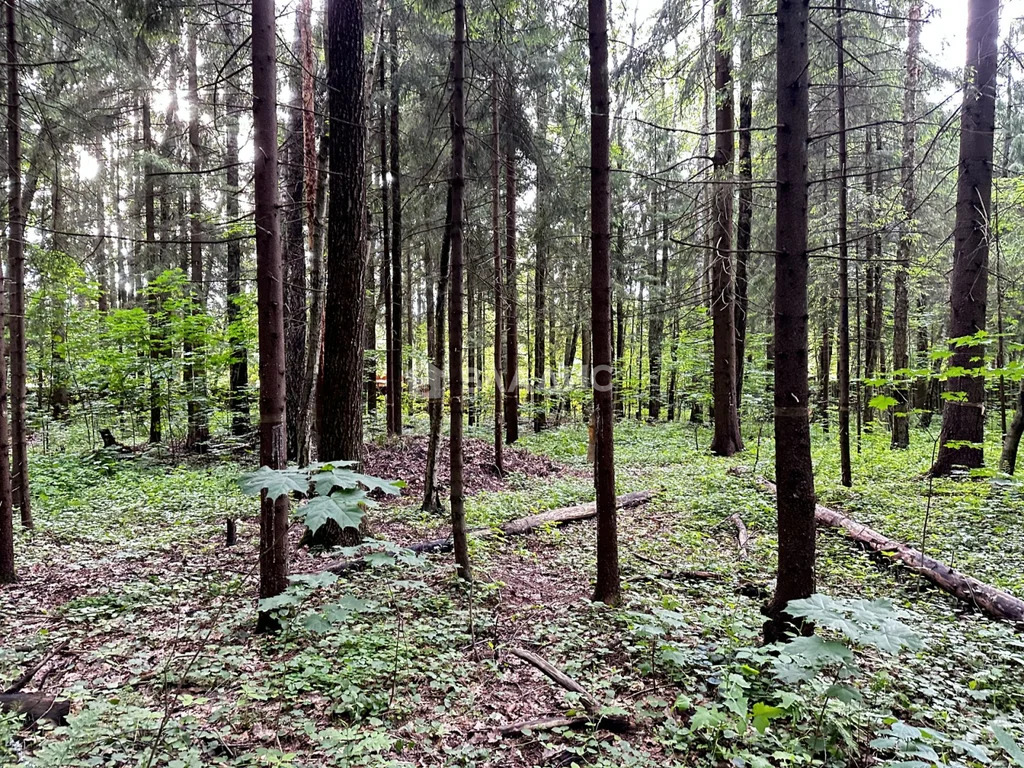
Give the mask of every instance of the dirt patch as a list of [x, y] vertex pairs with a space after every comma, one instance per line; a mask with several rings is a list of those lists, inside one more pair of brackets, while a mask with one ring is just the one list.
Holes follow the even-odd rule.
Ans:
[[[493, 445], [478, 439], [464, 439], [465, 458], [464, 491], [468, 496], [483, 491], [500, 491], [509, 489], [509, 477], [544, 478], [578, 471], [558, 464], [550, 459], [524, 450], [506, 446], [503, 453], [504, 463], [504, 476], [499, 476], [494, 465]], [[398, 479], [407, 483], [401, 496], [420, 500], [423, 496], [428, 440], [423, 436], [411, 436], [388, 441], [384, 444], [366, 444], [365, 449], [364, 471], [370, 475], [391, 480]], [[438, 453], [437, 481], [443, 498], [450, 486], [449, 441], [442, 437]]]

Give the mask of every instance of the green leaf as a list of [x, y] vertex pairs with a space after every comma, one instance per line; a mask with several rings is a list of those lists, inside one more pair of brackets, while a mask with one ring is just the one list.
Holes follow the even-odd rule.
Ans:
[[244, 474], [239, 481], [242, 492], [251, 496], [257, 496], [266, 491], [268, 498], [276, 499], [294, 492], [304, 494], [308, 492], [309, 484], [306, 474], [302, 470], [288, 469], [274, 470], [266, 465], [254, 472]]
[[358, 504], [340, 503], [334, 494], [330, 496], [317, 496], [311, 499], [301, 510], [306, 525], [314, 533], [329, 520], [336, 522], [342, 529], [349, 528], [358, 528], [364, 515]]
[[826, 697], [830, 697], [847, 704], [859, 702], [863, 699], [859, 691], [849, 686], [841, 684], [834, 684], [827, 689], [825, 693]]
[[884, 395], [877, 395], [869, 400], [869, 407], [881, 410], [885, 410], [898, 404], [899, 401], [890, 396]]
[[999, 726], [993, 724], [991, 728], [999, 745], [1003, 748], [1013, 761], [1019, 768], [1024, 768], [1024, 753], [1011, 735]]
[[753, 706], [751, 711], [752, 717], [752, 723], [754, 727], [760, 734], [764, 734], [771, 720], [784, 716], [785, 712], [782, 708], [765, 704], [761, 702], [756, 702]]

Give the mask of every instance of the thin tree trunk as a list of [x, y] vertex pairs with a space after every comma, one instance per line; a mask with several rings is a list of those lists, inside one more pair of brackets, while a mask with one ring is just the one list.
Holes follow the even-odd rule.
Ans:
[[391, 295], [391, 329], [392, 337], [389, 344], [392, 356], [391, 367], [388, 373], [388, 391], [392, 394], [391, 405], [393, 409], [391, 429], [391, 435], [402, 435], [403, 363], [403, 292], [402, 269], [402, 219], [400, 186], [399, 97], [397, 40], [397, 20], [393, 11], [390, 20], [390, 89], [389, 134], [391, 213], [391, 277], [390, 281]]
[[[188, 85], [191, 110], [188, 131], [190, 149], [189, 166], [191, 172], [189, 212], [189, 254], [191, 286], [191, 311], [193, 315], [200, 315], [205, 312], [204, 302], [205, 292], [204, 287], [202, 229], [202, 197], [200, 181], [201, 152], [199, 120], [199, 97], [197, 63], [197, 40], [198, 28], [194, 23], [189, 30], [188, 55]], [[199, 452], [205, 452], [210, 438], [206, 400], [205, 351], [202, 336], [203, 331], [196, 331], [186, 341], [186, 378], [189, 386], [187, 446]]]
[[[752, 90], [752, 73], [748, 71], [740, 83], [738, 139], [738, 174], [740, 178], [736, 235], [735, 316], [736, 334], [736, 406], [738, 411], [741, 405], [745, 362], [748, 302], [748, 268], [751, 244], [753, 208], [751, 134], [753, 101]], [[751, 70], [753, 56], [752, 29], [748, 26], [741, 39], [740, 46], [741, 63], [744, 70]], [[741, 0], [741, 15], [746, 24], [753, 25], [751, 0]]]
[[[33, 527], [29, 478], [26, 414], [27, 396], [27, 357], [25, 327], [25, 210], [22, 206], [21, 128], [19, 71], [16, 14], [16, 0], [5, 0], [7, 71], [7, 156], [8, 188], [8, 249], [10, 312], [9, 317], [11, 384], [11, 430], [13, 466], [3, 470], [7, 455], [3, 431], [7, 430], [2, 411], [6, 405], [0, 383], [0, 436], [0, 506], [5, 506], [0, 512], [0, 582], [13, 581], [14, 567], [12, 549], [8, 568], [4, 567], [7, 532], [12, 514], [10, 504], [13, 495], [17, 497], [22, 525], [26, 528]], [[0, 369], [0, 381], [5, 374]], [[0, 317], [0, 330], [4, 326]]]
[[611, 296], [610, 234], [611, 197], [610, 160], [610, 97], [609, 93], [607, 0], [588, 0], [588, 18], [591, 124], [590, 154], [591, 178], [591, 321], [596, 375], [594, 383], [595, 441], [594, 477], [596, 493], [597, 525], [597, 578], [593, 600], [613, 605], [620, 601], [620, 577], [619, 573], [613, 432], [614, 428]]
[[[304, 239], [306, 158], [303, 121], [302, 67], [289, 67], [288, 84], [293, 97], [287, 111], [288, 119], [284, 143], [285, 166], [282, 173], [285, 201], [283, 270], [284, 274], [284, 311], [286, 363], [286, 393], [289, 461], [296, 461], [300, 452], [300, 406], [307, 331], [307, 297], [305, 243]], [[303, 43], [301, 30], [300, 9], [296, 9], [295, 55], [301, 60]]]
[[518, 441], [519, 400], [518, 361], [518, 305], [516, 221], [516, 176], [515, 151], [511, 144], [512, 136], [506, 138], [505, 175], [506, 187], [505, 204], [506, 208], [505, 217], [506, 239], [505, 262], [506, 354], [504, 389], [504, 412], [506, 443], [510, 445]]
[[548, 172], [545, 165], [544, 152], [547, 140], [548, 116], [548, 86], [546, 78], [540, 85], [537, 109], [537, 151], [541, 154], [537, 164], [536, 196], [535, 259], [534, 291], [535, 341], [533, 381], [533, 426], [536, 433], [546, 428], [545, 366], [546, 360], [546, 328], [549, 321], [547, 315], [548, 249], [549, 228], [548, 221]]
[[[226, 312], [228, 344], [230, 351], [229, 376], [229, 406], [232, 416], [232, 433], [238, 437], [252, 432], [248, 386], [248, 351], [242, 326], [241, 306], [242, 298], [241, 282], [242, 242], [235, 236], [230, 236], [226, 246]], [[228, 85], [226, 132], [226, 197], [225, 212], [227, 220], [233, 222], [239, 219], [239, 161], [238, 140], [240, 107], [236, 88], [233, 83]]]
[[844, 0], [836, 0], [837, 107], [839, 140], [838, 155], [840, 182], [838, 208], [839, 272], [838, 371], [838, 432], [840, 452], [841, 483], [846, 487], [852, 487], [852, 474], [850, 448], [850, 344], [849, 321], [848, 226], [847, 136], [845, 51], [843, 19], [845, 10]]
[[[967, 68], [972, 80], [966, 87], [961, 115], [960, 158], [950, 295], [949, 335], [953, 340], [974, 336], [985, 329], [986, 312], [995, 112], [995, 98], [998, 52], [998, 0], [968, 0]], [[947, 379], [946, 392], [955, 396], [945, 400], [938, 456], [932, 468], [933, 475], [949, 475], [955, 467], [980, 468], [983, 464], [985, 378], [972, 372], [984, 368], [985, 344], [962, 342], [954, 343], [949, 365], [967, 372]]]
[[712, 302], [714, 361], [713, 365], [714, 435], [711, 445], [712, 454], [730, 456], [743, 449], [737, 409], [737, 364], [734, 287], [732, 265], [732, 206], [734, 158], [732, 75], [732, 41], [725, 36], [732, 17], [731, 0], [715, 0], [715, 57], [716, 123], [714, 164], [715, 178], [712, 211], [713, 262], [712, 267]]
[[[400, 399], [400, 385], [395, 384], [395, 357], [401, 353], [395, 349], [395, 316], [392, 289], [390, 197], [388, 191], [388, 176], [389, 164], [387, 144], [389, 135], [389, 126], [387, 116], [387, 106], [382, 102], [379, 108], [379, 162], [381, 185], [381, 252], [380, 263], [381, 287], [385, 324], [385, 376], [387, 384], [385, 405], [386, 411], [386, 431], [389, 436], [395, 435], [400, 429], [401, 421], [400, 406], [396, 409], [396, 393]], [[379, 76], [379, 86], [382, 94], [385, 89], [385, 69], [382, 61]]]
[[[299, 465], [303, 467], [310, 465], [315, 409], [317, 398], [316, 388], [318, 380], [323, 337], [325, 277], [324, 264], [324, 221], [326, 209], [328, 176], [327, 167], [329, 155], [329, 135], [323, 134], [320, 139], [320, 146], [317, 152], [316, 161], [317, 172], [316, 176], [314, 217], [311, 226], [312, 235], [309, 283], [311, 294], [302, 386], [299, 413]], [[373, 386], [373, 401], [376, 401], [376, 383], [374, 379]]]
[[780, 0], [777, 11], [777, 123], [775, 302], [775, 442], [779, 549], [776, 593], [766, 610], [765, 641], [783, 640], [793, 622], [784, 609], [791, 600], [809, 597], [815, 590], [815, 497], [808, 416], [808, 256], [807, 252], [808, 206], [807, 140], [808, 136], [808, 26], [809, 0]]
[[[275, 26], [274, 0], [253, 0], [252, 9], [253, 108], [255, 173], [254, 183], [257, 266], [257, 302], [259, 326], [260, 429], [260, 463], [273, 469], [283, 469], [287, 464], [287, 443], [285, 391], [285, 364], [281, 245], [278, 209]], [[289, 494], [283, 494], [274, 499], [264, 493], [261, 503], [260, 528], [260, 598], [264, 599], [280, 594], [288, 585], [288, 537]], [[258, 627], [266, 631], [275, 631], [279, 625], [273, 614], [261, 610]]]
[[[151, 124], [150, 97], [148, 93], [143, 97], [142, 114], [143, 144], [146, 155], [144, 203], [145, 207], [145, 266], [150, 278], [155, 277], [157, 257], [155, 210], [154, 168], [151, 157], [154, 151]], [[151, 291], [147, 299], [147, 310], [149, 314], [150, 375], [150, 416], [149, 443], [160, 443], [162, 438], [160, 383], [155, 370], [160, 365], [162, 335], [156, 315], [158, 311], [158, 298], [155, 291]]]
[[422, 510], [438, 512], [441, 506], [440, 495], [436, 480], [436, 468], [443, 414], [445, 349], [445, 317], [448, 300], [448, 285], [450, 265], [452, 219], [452, 190], [450, 184], [447, 193], [445, 220], [439, 262], [436, 297], [433, 306], [428, 305], [428, 312], [434, 312], [431, 358], [428, 409], [429, 413], [429, 429]]
[[492, 144], [491, 187], [491, 215], [494, 297], [494, 368], [495, 390], [494, 417], [494, 466], [499, 475], [504, 474], [503, 461], [504, 355], [503, 347], [504, 341], [503, 319], [504, 311], [503, 270], [501, 261], [499, 216], [500, 198], [500, 163], [501, 159], [499, 126], [497, 74], [492, 74], [491, 92]]
[[460, 577], [468, 581], [473, 577], [469, 560], [464, 503], [463, 472], [464, 466], [462, 413], [463, 380], [462, 355], [463, 333], [462, 305], [464, 250], [463, 234], [465, 167], [465, 132], [464, 59], [466, 44], [466, 10], [464, 0], [455, 0], [454, 15], [452, 115], [453, 119], [452, 151], [451, 262], [451, 282], [449, 311], [451, 327], [449, 354], [449, 372], [451, 393], [450, 458], [451, 490], [450, 498], [452, 529], [455, 559]]
[[904, 449], [909, 447], [910, 380], [908, 371], [910, 367], [909, 339], [909, 273], [914, 247], [914, 220], [916, 205], [914, 181], [915, 154], [917, 138], [917, 95], [921, 69], [919, 60], [920, 52], [921, 0], [912, 0], [909, 7], [907, 24], [908, 42], [906, 56], [906, 77], [904, 91], [901, 178], [903, 215], [894, 283], [893, 324], [894, 329], [893, 342], [894, 398], [897, 402], [893, 408], [891, 448]]

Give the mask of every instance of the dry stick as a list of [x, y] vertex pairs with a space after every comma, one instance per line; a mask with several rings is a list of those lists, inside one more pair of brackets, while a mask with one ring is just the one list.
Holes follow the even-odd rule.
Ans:
[[[1015, 622], [1024, 622], [1024, 601], [1004, 591], [966, 575], [925, 554], [859, 523], [837, 511], [816, 504], [815, 517], [817, 524], [845, 530], [850, 537], [873, 551], [899, 561], [912, 571], [924, 577], [940, 588], [967, 603], [975, 606], [992, 618]], [[753, 480], [758, 487], [772, 494], [776, 493], [776, 485], [761, 476]]]
[[69, 640], [64, 640], [45, 654], [39, 662], [29, 668], [12, 683], [9, 687], [1, 692], [6, 695], [14, 694], [20, 691], [42, 668], [46, 664], [69, 644]]
[[631, 720], [621, 716], [610, 716], [602, 717], [599, 713], [601, 708], [597, 700], [576, 681], [535, 653], [521, 648], [512, 648], [509, 652], [513, 655], [529, 663], [567, 691], [573, 692], [579, 695], [581, 703], [588, 713], [608, 729], [613, 730], [617, 729], [626, 730], [632, 726]]
[[749, 555], [748, 545], [750, 536], [748, 530], [741, 517], [737, 512], [726, 518], [736, 526], [737, 530], [738, 545], [741, 557], [741, 559], [747, 559]]

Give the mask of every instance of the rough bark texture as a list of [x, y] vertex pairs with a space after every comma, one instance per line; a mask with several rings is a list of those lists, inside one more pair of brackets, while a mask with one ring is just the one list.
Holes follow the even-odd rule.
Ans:
[[464, 0], [456, 0], [454, 8], [454, 30], [452, 72], [453, 84], [451, 105], [453, 133], [452, 137], [451, 216], [451, 282], [449, 311], [451, 328], [449, 352], [449, 373], [451, 393], [450, 434], [450, 476], [451, 482], [450, 505], [454, 554], [459, 576], [471, 581], [472, 573], [469, 558], [465, 516], [463, 478], [464, 465], [463, 444], [463, 321], [464, 209], [466, 117], [464, 88], [467, 23]]
[[[22, 526], [32, 528], [31, 500], [29, 482], [26, 415], [27, 393], [27, 358], [25, 328], [25, 255], [24, 250], [25, 210], [22, 206], [22, 183], [19, 67], [17, 45], [16, 0], [5, 0], [7, 72], [7, 160], [8, 182], [8, 217], [9, 221], [8, 244], [10, 315], [8, 320], [10, 337], [11, 431], [13, 464], [10, 471], [13, 492], [18, 501]], [[0, 481], [0, 504], [3, 500], [2, 480]], [[4, 569], [0, 564], [0, 580]], [[0, 540], [5, 535], [0, 531]]]
[[[259, 326], [260, 428], [260, 463], [277, 470], [286, 467], [285, 382], [285, 356], [280, 229], [278, 208], [275, 27], [274, 0], [254, 0], [252, 6], [253, 111], [255, 172], [254, 181], [257, 269], [257, 306]], [[288, 527], [289, 497], [286, 493], [275, 500], [265, 495], [261, 502], [260, 527], [260, 597], [265, 599], [281, 593], [288, 586]], [[268, 630], [276, 629], [276, 618], [261, 611], [259, 621], [261, 628]]]
[[[306, 256], [304, 239], [306, 158], [303, 123], [302, 68], [298, 66], [289, 67], [288, 84], [292, 94], [292, 102], [288, 105], [286, 134], [283, 146], [285, 163], [282, 173], [284, 195], [283, 220], [284, 319], [285, 329], [288, 459], [296, 462], [300, 449], [299, 435], [302, 380], [304, 371], [307, 318]], [[295, 56], [301, 60], [302, 41], [299, 20], [300, 9], [296, 9], [296, 25]]]
[[320, 460], [360, 460], [362, 448], [362, 393], [365, 257], [363, 231], [365, 222], [364, 169], [365, 126], [363, 93], [352, 84], [363, 82], [363, 5], [353, 0], [329, 0], [327, 27], [330, 153], [327, 271], [322, 388], [319, 394], [322, 411], [322, 424], [319, 439]]
[[588, 0], [588, 28], [591, 123], [590, 152], [591, 180], [591, 322], [596, 373], [594, 380], [595, 457], [594, 468], [597, 520], [597, 577], [593, 599], [612, 605], [620, 601], [620, 574], [619, 570], [613, 441], [614, 427], [610, 244], [611, 187], [610, 170], [610, 96], [609, 92], [607, 0]]
[[392, 337], [388, 345], [393, 357], [388, 373], [388, 389], [392, 410], [392, 435], [402, 435], [403, 367], [402, 354], [403, 346], [402, 216], [401, 203], [399, 97], [397, 38], [397, 27], [394, 13], [392, 13], [390, 27], [390, 88], [389, 133], [389, 156], [391, 207], [391, 273], [390, 280], [391, 298], [391, 329]]
[[453, 194], [450, 184], [447, 191], [445, 224], [442, 237], [435, 304], [427, 310], [433, 313], [433, 326], [428, 408], [429, 418], [429, 429], [422, 508], [428, 511], [438, 511], [441, 505], [439, 490], [436, 483], [436, 469], [443, 414], [445, 349], [446, 344], [445, 321], [448, 298], [448, 286], [450, 266]]
[[[736, 341], [736, 405], [738, 410], [742, 402], [743, 380], [745, 360], [748, 301], [748, 264], [750, 256], [753, 210], [752, 160], [751, 151], [751, 132], [753, 103], [751, 73], [747, 72], [740, 83], [738, 133], [738, 166], [739, 184], [736, 240], [735, 309]], [[740, 55], [743, 68], [748, 71], [752, 66], [752, 30], [749, 26], [743, 33], [740, 44]], [[751, 0], [741, 0], [741, 12], [744, 22], [749, 25], [753, 24]]]
[[[248, 389], [248, 351], [241, 325], [241, 277], [242, 245], [238, 237], [232, 236], [226, 244], [226, 315], [228, 327], [228, 341], [231, 356], [229, 368], [229, 390], [228, 399], [232, 417], [232, 433], [237, 436], [248, 434], [252, 430]], [[226, 169], [226, 194], [225, 213], [228, 221], [236, 221], [239, 216], [239, 160], [238, 141], [240, 108], [237, 89], [233, 83], [228, 85], [226, 130], [227, 128], [225, 160]], [[231, 31], [228, 27], [229, 44], [233, 44]], [[230, 21], [225, 26], [230, 27]]]
[[506, 190], [505, 195], [505, 243], [505, 308], [506, 312], [504, 402], [504, 416], [507, 444], [514, 444], [518, 439], [519, 416], [518, 347], [518, 290], [517, 277], [516, 164], [515, 153], [510, 135], [506, 140], [505, 171]]
[[1011, 475], [1015, 473], [1018, 453], [1021, 438], [1024, 433], [1024, 380], [1022, 380], [1016, 396], [1016, 410], [1004, 437], [1000, 462], [1000, 469]]
[[[956, 341], [985, 330], [991, 205], [997, 62], [999, 0], [968, 0], [967, 69], [971, 78], [966, 88], [961, 113], [960, 153], [954, 238], [953, 270], [951, 274], [949, 332], [953, 347], [949, 365], [972, 371], [984, 367], [985, 348], [983, 344]], [[946, 392], [955, 396], [944, 403], [939, 452], [931, 471], [936, 475], [949, 475], [956, 466], [971, 469], [983, 466], [984, 408], [985, 385], [983, 376], [967, 374], [947, 378]]]
[[504, 399], [503, 395], [504, 367], [504, 342], [503, 319], [504, 309], [503, 272], [501, 260], [500, 243], [501, 232], [499, 225], [500, 191], [500, 146], [497, 74], [492, 76], [491, 88], [492, 149], [491, 180], [491, 216], [494, 295], [494, 373], [495, 391], [494, 414], [494, 443], [495, 467], [500, 476], [503, 472], [503, 419]]
[[[549, 181], [544, 154], [537, 162], [535, 245], [534, 301], [534, 365], [532, 386], [533, 390], [533, 427], [535, 432], [542, 431], [546, 426], [545, 370], [546, 366], [546, 329], [548, 321], [547, 312], [548, 251], [549, 227], [548, 223], [547, 198]], [[545, 79], [540, 88], [537, 109], [537, 151], [543, 153], [547, 143], [548, 113], [548, 87]]]
[[[835, 510], [816, 504], [814, 515], [816, 524], [843, 530], [855, 541], [865, 546], [872, 551], [899, 561], [908, 569], [922, 576], [940, 588], [995, 619], [1016, 622], [1024, 621], [1024, 600], [955, 570], [922, 552], [876, 531]], [[757, 483], [772, 494], [777, 492], [776, 485], [762, 478], [758, 478]]]
[[850, 355], [848, 245], [848, 212], [846, 82], [843, 20], [844, 10], [844, 0], [836, 0], [837, 103], [839, 143], [838, 154], [840, 183], [838, 207], [839, 275], [838, 366], [838, 430], [839, 434], [841, 483], [848, 488], [852, 485], [852, 474], [850, 448]]
[[778, 568], [776, 592], [766, 611], [769, 618], [764, 627], [766, 641], [783, 639], [792, 619], [784, 612], [788, 601], [808, 597], [815, 589], [815, 497], [808, 416], [808, 311], [807, 300], [808, 266], [807, 241], [808, 207], [807, 148], [808, 126], [808, 22], [809, 0], [780, 0], [777, 12], [777, 156], [774, 356], [775, 360], [775, 452], [778, 483]]
[[[190, 119], [188, 128], [190, 181], [189, 198], [189, 260], [191, 287], [191, 312], [197, 316], [205, 311], [205, 302], [202, 230], [201, 151], [199, 115], [200, 109], [197, 64], [197, 25], [192, 25], [189, 31], [188, 52], [188, 84], [190, 107]], [[187, 446], [194, 450], [201, 452], [205, 451], [210, 438], [207, 403], [205, 361], [205, 346], [199, 331], [196, 338], [187, 339], [184, 346], [186, 358], [185, 380], [189, 386]]]
[[732, 17], [731, 0], [715, 0], [715, 88], [716, 92], [714, 173], [715, 177], [712, 205], [712, 229], [713, 247], [711, 308], [712, 312], [714, 357], [713, 369], [714, 435], [711, 445], [712, 454], [730, 456], [742, 449], [737, 406], [735, 303], [732, 263], [732, 209], [734, 154], [732, 76], [732, 39], [725, 36]]
[[906, 74], [904, 90], [901, 177], [903, 215], [894, 283], [893, 323], [894, 331], [892, 352], [895, 381], [893, 396], [897, 403], [893, 408], [891, 447], [900, 450], [909, 447], [910, 378], [908, 374], [899, 372], [910, 368], [909, 293], [909, 272], [914, 246], [914, 221], [916, 202], [914, 174], [917, 136], [917, 97], [921, 68], [920, 62], [921, 0], [912, 0], [908, 12], [907, 31]]
[[[400, 354], [400, 350], [396, 349], [394, 325], [396, 321], [392, 294], [390, 197], [388, 191], [388, 173], [389, 165], [388, 148], [389, 126], [387, 116], [387, 105], [382, 102], [379, 108], [379, 164], [381, 184], [381, 251], [380, 260], [381, 294], [384, 313], [385, 375], [387, 386], [385, 398], [386, 422], [386, 431], [389, 436], [397, 434], [401, 428], [401, 416], [400, 401], [396, 401], [392, 383], [397, 375], [395, 368], [396, 360]], [[385, 68], [381, 66], [379, 74], [379, 86], [382, 93], [386, 87]]]
[[[151, 158], [154, 151], [151, 123], [150, 97], [148, 93], [143, 97], [142, 112], [142, 128], [144, 151], [146, 152], [144, 192], [145, 241], [144, 258], [146, 272], [150, 277], [154, 276], [156, 263], [158, 261], [156, 239], [154, 171]], [[158, 366], [161, 352], [161, 331], [155, 317], [158, 309], [158, 298], [155, 291], [150, 291], [146, 303], [149, 316], [149, 339], [151, 366], [150, 377], [150, 414], [149, 443], [161, 443], [162, 435], [160, 393], [160, 383], [152, 368]]]

